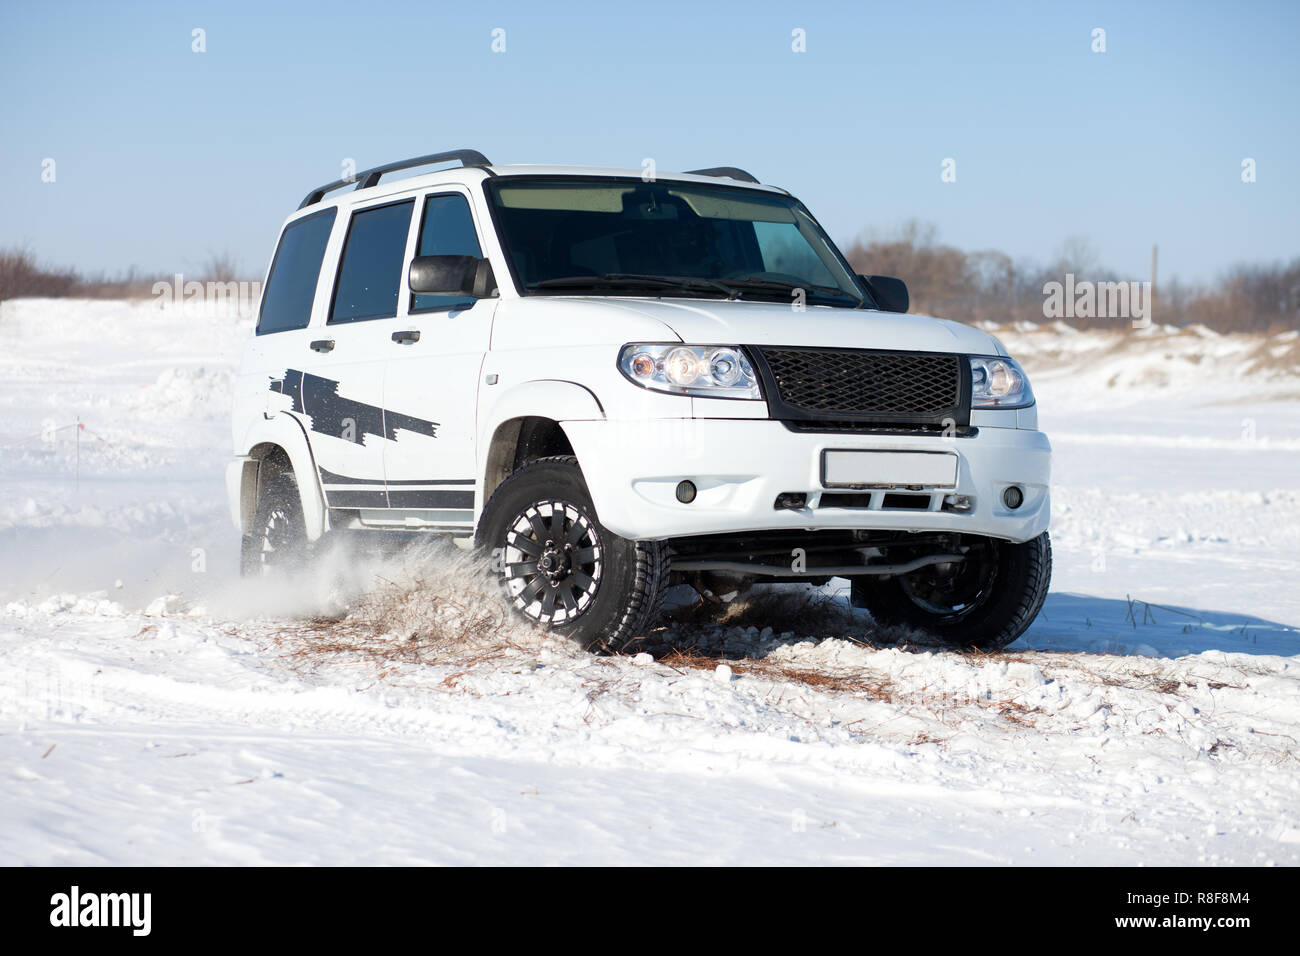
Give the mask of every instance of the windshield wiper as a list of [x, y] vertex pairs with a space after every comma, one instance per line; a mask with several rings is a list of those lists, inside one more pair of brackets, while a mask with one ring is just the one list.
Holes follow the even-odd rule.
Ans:
[[577, 275], [551, 278], [534, 283], [529, 288], [541, 289], [632, 288], [670, 288], [684, 291], [715, 292], [733, 300], [738, 299], [747, 292], [769, 292], [789, 295], [796, 289], [803, 289], [811, 295], [856, 301], [858, 307], [865, 307], [866, 303], [843, 289], [808, 283], [799, 283], [754, 277], [721, 280], [701, 277], [683, 276], [665, 276], [645, 274], [608, 273], [603, 275]]
[[788, 295], [797, 289], [803, 289], [811, 295], [831, 296], [841, 299], [848, 299], [858, 302], [860, 307], [865, 306], [865, 300], [840, 288], [808, 283], [798, 283], [781, 280], [766, 279], [750, 276], [743, 278], [729, 278], [725, 281], [742, 294], [747, 291], [762, 291], [783, 292]]
[[736, 290], [717, 280], [695, 277], [608, 273], [603, 275], [579, 275], [551, 278], [531, 284], [530, 288], [543, 289], [618, 288], [671, 288], [686, 291], [715, 292], [734, 299], [738, 294]]

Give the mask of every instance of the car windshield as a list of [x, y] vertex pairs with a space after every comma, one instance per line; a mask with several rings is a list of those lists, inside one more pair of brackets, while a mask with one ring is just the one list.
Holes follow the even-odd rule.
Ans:
[[868, 305], [859, 286], [824, 233], [797, 201], [788, 196], [744, 188], [675, 182], [645, 182], [639, 179], [504, 177], [488, 180], [487, 187], [503, 248], [523, 294], [663, 295], [789, 302], [860, 308]]

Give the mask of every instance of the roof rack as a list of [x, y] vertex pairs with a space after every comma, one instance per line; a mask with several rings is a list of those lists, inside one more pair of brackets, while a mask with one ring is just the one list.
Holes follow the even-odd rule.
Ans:
[[356, 183], [356, 189], [368, 188], [376, 185], [384, 174], [397, 171], [441, 162], [458, 161], [465, 167], [485, 167], [490, 165], [490, 161], [481, 153], [472, 149], [456, 149], [395, 162], [365, 170], [350, 178], [342, 179], [320, 186], [308, 193], [298, 208], [301, 209], [321, 201], [325, 194], [344, 186]]
[[761, 184], [758, 179], [746, 171], [736, 167], [725, 166], [685, 171], [690, 175], [695, 175], [711, 177], [726, 178], [757, 184]]

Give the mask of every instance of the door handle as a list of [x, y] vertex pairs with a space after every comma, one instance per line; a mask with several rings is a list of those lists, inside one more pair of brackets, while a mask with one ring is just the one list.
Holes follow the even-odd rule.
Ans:
[[401, 344], [411, 344], [420, 340], [420, 331], [416, 330], [406, 330], [392, 333], [391, 337], [394, 342]]
[[325, 353], [332, 351], [335, 345], [335, 341], [331, 339], [314, 340], [310, 343], [310, 347], [314, 352]]

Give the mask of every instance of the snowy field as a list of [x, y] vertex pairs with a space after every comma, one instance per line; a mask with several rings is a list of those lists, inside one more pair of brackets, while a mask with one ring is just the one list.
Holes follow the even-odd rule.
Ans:
[[1297, 864], [1300, 852], [1300, 336], [1221, 336], [1199, 330], [1109, 333], [1027, 328], [996, 331], [1031, 374], [1054, 449], [1054, 589], [1038, 622], [1007, 654], [977, 657], [889, 643], [839, 596], [794, 586], [761, 592], [722, 626], [696, 624], [687, 611], [635, 657], [594, 658], [505, 618], [466, 559], [444, 550], [382, 557], [333, 554], [293, 593], [270, 593], [235, 576], [238, 542], [224, 503], [230, 373], [251, 323], [226, 311], [161, 311], [149, 303], [18, 300], [0, 306], [0, 864], [590, 863]]

